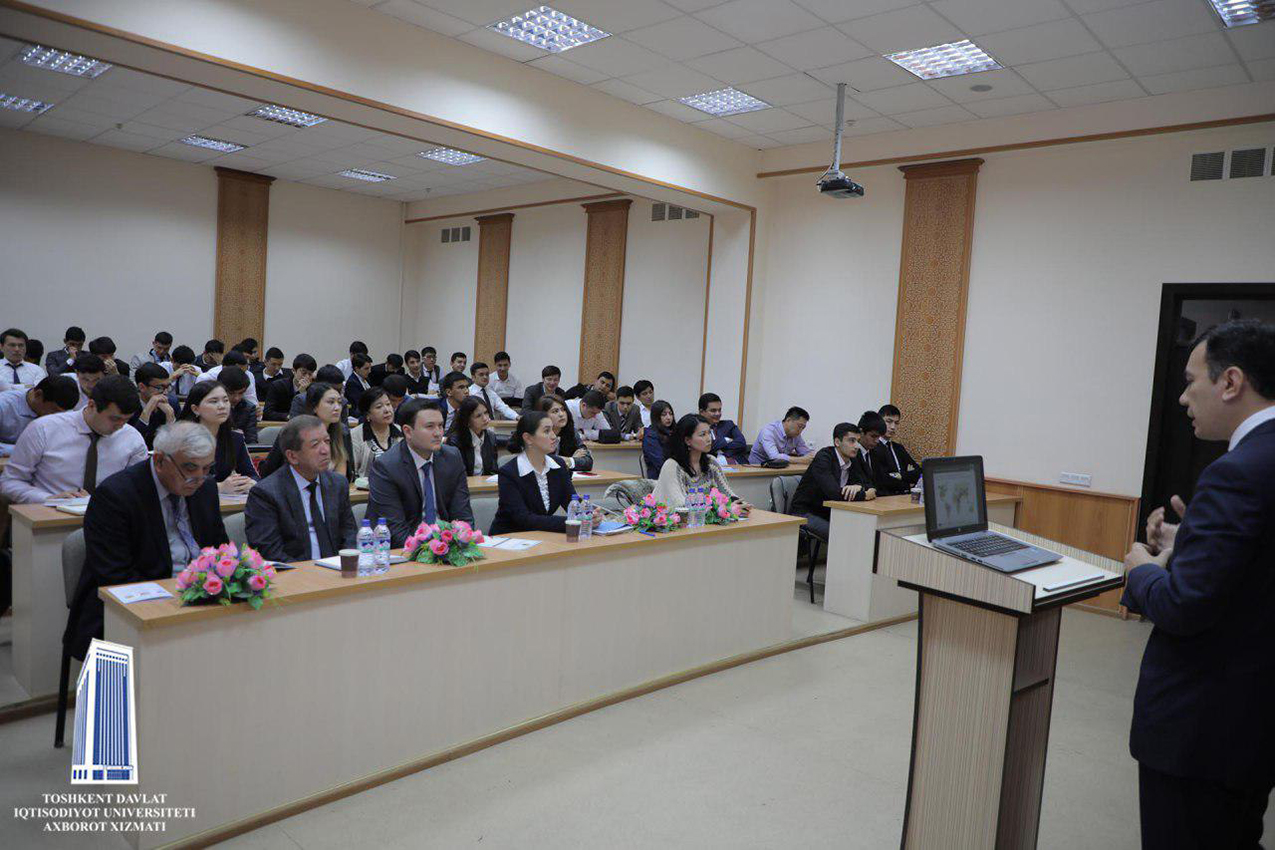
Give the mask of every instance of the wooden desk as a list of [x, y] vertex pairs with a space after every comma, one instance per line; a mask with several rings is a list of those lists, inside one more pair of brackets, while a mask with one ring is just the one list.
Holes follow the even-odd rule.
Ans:
[[263, 420], [258, 422], [258, 429], [269, 427], [282, 427], [288, 423], [284, 421]]
[[[792, 607], [792, 556], [800, 519], [759, 512], [743, 523], [648, 537], [633, 533], [568, 545], [560, 534], [519, 534], [547, 542], [521, 553], [488, 550], [488, 559], [464, 568], [397, 565], [385, 575], [354, 580], [309, 564], [279, 575], [276, 601], [253, 613], [246, 605], [179, 608], [175, 598], [123, 606], [105, 591], [105, 638], [135, 647], [139, 793], [167, 793], [171, 805], [193, 805], [194, 819], [168, 821], [168, 832], [139, 836], [144, 848], [235, 823], [361, 778], [377, 776], [549, 713], [788, 639]], [[191, 735], [191, 717], [199, 717], [200, 734]]]
[[[67, 613], [62, 565], [63, 541], [83, 525], [83, 517], [65, 513], [41, 504], [9, 505], [13, 534], [13, 627], [12, 644], [14, 676], [31, 698], [56, 694], [61, 653], [61, 637], [66, 625]], [[223, 500], [220, 507], [223, 515], [243, 512], [245, 502]], [[368, 493], [351, 488], [350, 495], [352, 503], [365, 503], [368, 499]]]
[[641, 475], [640, 461], [642, 449], [641, 441], [632, 441], [610, 444], [589, 441], [584, 443], [593, 455], [595, 465], [627, 473], [634, 478]]
[[516, 425], [516, 420], [493, 420], [489, 424], [488, 428], [494, 431], [505, 432], [512, 432]]
[[[868, 502], [827, 501], [823, 504], [831, 510], [829, 540], [823, 604], [824, 610], [858, 620], [869, 622], [917, 611], [917, 596], [914, 591], [898, 587], [895, 582], [872, 573], [878, 530], [925, 523], [924, 507], [912, 501], [908, 495], [882, 497]], [[1006, 526], [1016, 526], [1016, 508], [1021, 499], [1014, 495], [987, 493], [989, 522], [999, 522]]]

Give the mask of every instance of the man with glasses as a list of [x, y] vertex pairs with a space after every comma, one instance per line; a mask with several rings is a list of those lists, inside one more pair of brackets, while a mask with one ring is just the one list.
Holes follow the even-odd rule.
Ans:
[[205, 547], [216, 546], [228, 540], [220, 512], [217, 485], [212, 473], [215, 463], [215, 440], [207, 429], [195, 422], [178, 422], [161, 428], [155, 438], [153, 456], [104, 479], [93, 495], [84, 518], [85, 562], [69, 614], [64, 643], [75, 658], [83, 658], [91, 638], [103, 635], [103, 607], [98, 595], [98, 587], [167, 578], [181, 571]]

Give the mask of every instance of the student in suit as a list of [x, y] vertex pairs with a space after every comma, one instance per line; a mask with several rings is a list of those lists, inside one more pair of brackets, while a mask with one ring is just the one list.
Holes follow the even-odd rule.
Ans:
[[257, 404], [249, 399], [247, 393], [253, 387], [253, 383], [247, 372], [236, 366], [222, 366], [219, 375], [219, 380], [226, 388], [230, 398], [231, 410], [230, 424], [232, 428], [240, 432], [247, 444], [252, 445], [258, 443], [258, 428], [259, 414]]
[[171, 380], [169, 373], [163, 366], [153, 362], [142, 362], [134, 372], [134, 376], [142, 405], [140, 410], [128, 423], [141, 434], [148, 448], [153, 447], [154, 437], [160, 428], [176, 421], [176, 412], [170, 401], [168, 393]]
[[610, 429], [619, 431], [623, 440], [640, 439], [642, 429], [639, 416], [634, 404], [635, 396], [633, 387], [626, 385], [617, 389], [615, 400], [606, 402], [603, 406], [602, 414]]
[[402, 431], [394, 424], [395, 408], [385, 387], [375, 387], [362, 394], [360, 401], [360, 414], [363, 421], [351, 433], [355, 473], [356, 477], [366, 477], [374, 460], [402, 439]]
[[556, 395], [561, 381], [561, 370], [556, 365], [548, 365], [542, 369], [542, 381], [526, 388], [523, 396], [522, 411], [524, 413], [538, 409], [537, 404], [544, 395]]
[[0, 363], [0, 391], [23, 387], [30, 388], [35, 386], [47, 376], [44, 370], [39, 366], [26, 361], [26, 354], [28, 338], [26, 333], [16, 328], [9, 328], [0, 335], [0, 346], [3, 352], [3, 359]]
[[493, 357], [493, 364], [496, 371], [491, 380], [490, 388], [512, 408], [521, 408], [525, 388], [521, 380], [511, 373], [510, 369], [511, 361], [510, 355], [504, 351], [500, 351]]
[[921, 465], [915, 461], [907, 450], [895, 437], [901, 418], [901, 411], [894, 404], [885, 404], [878, 411], [886, 426], [886, 431], [879, 441], [879, 454], [886, 463], [889, 472], [898, 474], [900, 480], [910, 489], [918, 482], [921, 476]]
[[[359, 354], [367, 356], [369, 352], [365, 343], [356, 340], [351, 343], [348, 350], [350, 352], [348, 357], [339, 361], [335, 364], [342, 374], [342, 383], [350, 378], [353, 373], [353, 359], [355, 355]], [[369, 356], [369, 363], [371, 359]]]
[[511, 437], [509, 447], [515, 456], [500, 467], [498, 474], [499, 497], [497, 510], [490, 531], [494, 535], [525, 531], [565, 532], [566, 516], [558, 511], [565, 511], [575, 493], [571, 471], [553, 451], [557, 441], [549, 415], [541, 410], [521, 415]]
[[461, 405], [469, 396], [469, 378], [461, 372], [454, 371], [448, 373], [443, 379], [440, 405], [445, 415], [445, 430], [450, 428]]
[[734, 492], [717, 462], [711, 455], [712, 438], [707, 420], [697, 414], [688, 414], [679, 419], [667, 443], [669, 455], [662, 466], [653, 492], [657, 500], [665, 503], [672, 509], [685, 507], [691, 488], [701, 488], [708, 492], [714, 488], [742, 505], [745, 517], [752, 508]]
[[429, 394], [430, 377], [424, 370], [419, 352], [414, 349], [410, 349], [404, 353], [404, 361], [405, 369], [403, 375], [408, 383], [409, 395], [423, 397]]
[[169, 361], [173, 338], [170, 332], [160, 331], [155, 334], [150, 350], [145, 355], [139, 354], [133, 356], [130, 360], [130, 368], [135, 373], [140, 366], [146, 363], [161, 364]]
[[833, 428], [833, 445], [818, 450], [802, 476], [789, 507], [789, 514], [806, 517], [809, 530], [825, 539], [829, 536], [830, 509], [824, 506], [825, 501], [862, 501], [876, 499], [876, 491], [867, 479], [859, 455], [859, 429], [856, 424], [842, 422]]
[[214, 475], [218, 483], [218, 489], [222, 494], [241, 495], [248, 492], [258, 479], [258, 474], [248, 453], [243, 435], [233, 430], [229, 421], [231, 410], [230, 397], [225, 385], [218, 381], [197, 383], [193, 388], [179, 416], [179, 421], [197, 422], [205, 427], [214, 437], [216, 444]]
[[385, 378], [390, 375], [401, 374], [404, 368], [404, 357], [396, 353], [388, 354], [384, 363], [373, 366], [368, 377], [371, 386], [378, 387], [382, 385]]
[[566, 401], [566, 405], [574, 420], [576, 431], [581, 434], [583, 440], [597, 440], [601, 431], [608, 429], [609, 425], [601, 410], [607, 402], [605, 396], [597, 390], [590, 390], [580, 397]]
[[458, 450], [464, 463], [467, 476], [496, 474], [497, 469], [497, 451], [493, 435], [487, 429], [491, 419], [483, 400], [471, 395], [463, 401], [446, 433], [446, 443]]
[[204, 548], [228, 542], [220, 511], [218, 490], [210, 474], [215, 464], [215, 441], [210, 432], [194, 423], [178, 423], [162, 428], [156, 437], [154, 454], [103, 480], [89, 503], [83, 525], [86, 554], [83, 570], [74, 596], [63, 641], [73, 657], [83, 658], [91, 638], [103, 636], [103, 608], [97, 588], [124, 583], [168, 578], [182, 570]]
[[910, 486], [905, 484], [900, 473], [894, 471], [889, 460], [884, 454], [879, 442], [888, 429], [882, 416], [874, 411], [866, 411], [861, 417], [858, 424], [860, 429], [861, 458], [870, 480], [874, 485], [879, 495], [900, 495], [910, 491]]
[[355, 353], [350, 357], [351, 372], [344, 384], [344, 394], [351, 410], [359, 410], [359, 400], [365, 391], [371, 388], [370, 376], [373, 366], [371, 358], [365, 354]]
[[435, 402], [413, 399], [404, 403], [403, 439], [373, 462], [369, 475], [370, 493], [368, 515], [383, 518], [390, 530], [392, 546], [400, 547], [422, 522], [463, 520], [472, 525], [474, 520], [463, 462], [457, 450], [443, 444], [443, 415]]
[[591, 471], [593, 467], [593, 458], [577, 428], [566, 402], [556, 395], [541, 396], [537, 404], [538, 410], [549, 415], [555, 435], [560, 440], [552, 454], [560, 457], [569, 469], [580, 471]]
[[64, 376], [52, 376], [44, 379], [31, 389], [19, 388], [0, 392], [0, 445], [11, 451], [26, 428], [39, 417], [72, 410], [78, 399], [78, 392], [73, 380]]
[[1228, 451], [1202, 471], [1179, 527], [1165, 522], [1162, 507], [1148, 519], [1148, 545], [1135, 543], [1124, 560], [1127, 571], [1122, 604], [1156, 624], [1146, 645], [1133, 708], [1129, 750], [1138, 763], [1143, 847], [1259, 847], [1268, 798], [1275, 783], [1275, 526], [1275, 325], [1248, 320], [1227, 322], [1209, 331], [1194, 347], [1185, 366], [1186, 387], [1180, 398], [1200, 440], [1228, 441]]
[[713, 455], [720, 460], [724, 457], [727, 464], [747, 464], [749, 460], [749, 446], [743, 432], [733, 421], [722, 418], [722, 400], [716, 393], [705, 393], [699, 397], [698, 405], [699, 413], [709, 421], [714, 442], [712, 450]]
[[258, 399], [264, 402], [268, 399], [269, 386], [271, 382], [277, 379], [290, 380], [292, 374], [291, 370], [283, 368], [284, 354], [278, 347], [272, 347], [267, 350], [263, 360], [250, 365], [250, 371], [253, 377]]
[[[322, 381], [314, 381], [300, 397], [300, 407], [294, 407], [295, 415], [309, 414], [318, 417], [329, 430], [331, 468], [351, 482], [355, 479], [354, 451], [350, 432], [346, 424], [345, 401], [338, 385]], [[260, 475], [270, 475], [287, 461], [281, 448], [275, 444], [260, 465]], [[326, 366], [319, 370], [330, 369], [337, 374], [335, 367]]]
[[761, 429], [757, 441], [753, 444], [749, 457], [749, 464], [761, 465], [772, 460], [783, 460], [792, 463], [807, 463], [813, 450], [800, 436], [809, 422], [809, 415], [804, 409], [795, 406], [788, 409], [782, 420], [769, 423]]
[[604, 402], [614, 397], [613, 391], [616, 384], [616, 377], [610, 371], [601, 371], [592, 384], [587, 385], [582, 382], [568, 389], [564, 393], [560, 393], [566, 401], [581, 398], [590, 391], [597, 391], [603, 396]]
[[69, 326], [64, 335], [64, 344], [61, 349], [49, 353], [45, 360], [45, 370], [49, 376], [54, 376], [72, 372], [75, 360], [83, 348], [86, 340], [86, 335], [83, 329], [77, 326]]
[[277, 439], [287, 462], [251, 490], [245, 507], [246, 541], [266, 559], [290, 562], [331, 557], [341, 549], [355, 547], [357, 527], [350, 503], [348, 481], [330, 469], [330, 440], [326, 426], [316, 417], [304, 414], [289, 421], [282, 429]]
[[652, 406], [652, 425], [645, 430], [642, 451], [647, 477], [653, 480], [657, 479], [668, 455], [667, 444], [676, 420], [674, 411], [670, 403], [664, 400], [656, 400]]
[[117, 347], [112, 338], [108, 336], [102, 336], [89, 341], [88, 346], [89, 353], [99, 356], [103, 361], [105, 368], [105, 372], [108, 376], [117, 374], [129, 377], [131, 373], [129, 366], [126, 362], [115, 357]]
[[265, 404], [264, 419], [268, 421], [283, 421], [289, 418], [293, 401], [298, 393], [304, 393], [310, 385], [318, 368], [315, 360], [310, 354], [300, 353], [294, 357], [292, 364], [292, 374], [290, 380], [277, 379], [270, 382], [268, 394]]
[[487, 364], [477, 360], [470, 369], [472, 380], [469, 390], [470, 395], [480, 398], [487, 407], [492, 419], [512, 421], [517, 419], [519, 414], [510, 407], [490, 386], [490, 370]]
[[221, 340], [211, 339], [206, 342], [202, 353], [193, 363], [201, 372], [205, 372], [220, 364], [225, 354], [225, 345]]
[[436, 396], [440, 393], [442, 378], [441, 368], [437, 362], [437, 353], [435, 348], [431, 346], [426, 346], [421, 349], [422, 359], [422, 369], [427, 382], [425, 393], [430, 396]]

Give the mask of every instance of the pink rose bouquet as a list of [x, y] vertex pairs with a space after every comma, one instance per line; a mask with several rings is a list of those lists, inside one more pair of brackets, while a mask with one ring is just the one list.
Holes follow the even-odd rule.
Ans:
[[680, 515], [676, 511], [669, 508], [667, 504], [657, 501], [652, 494], [647, 494], [643, 499], [640, 505], [632, 505], [625, 509], [624, 513], [625, 521], [639, 531], [656, 532], [665, 532], [675, 530], [681, 526], [683, 521]]
[[743, 510], [742, 502], [732, 501], [730, 497], [716, 488], [711, 488], [708, 497], [708, 507], [705, 517], [705, 525], [717, 524], [723, 525], [735, 522], [741, 518]]
[[268, 565], [258, 552], [247, 546], [240, 549], [231, 542], [215, 548], [207, 547], [176, 576], [176, 585], [182, 605], [217, 603], [228, 606], [235, 601], [246, 601], [255, 610], [259, 610], [270, 594], [275, 574], [274, 568]]
[[444, 564], [454, 566], [463, 566], [485, 557], [478, 544], [486, 540], [482, 532], [463, 521], [442, 522], [432, 525], [422, 523], [405, 542], [405, 555], [411, 561], [428, 564]]

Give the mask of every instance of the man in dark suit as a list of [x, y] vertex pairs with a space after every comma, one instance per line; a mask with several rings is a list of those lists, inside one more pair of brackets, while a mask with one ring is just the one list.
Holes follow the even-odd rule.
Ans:
[[876, 499], [876, 492], [866, 475], [859, 451], [859, 427], [851, 423], [840, 423], [834, 427], [832, 446], [818, 450], [802, 476], [789, 507], [789, 514], [806, 517], [809, 530], [826, 540], [829, 532], [830, 510], [824, 505], [824, 501], [860, 501]]
[[910, 486], [906, 485], [901, 474], [893, 470], [888, 458], [884, 456], [880, 441], [888, 429], [883, 417], [875, 411], [866, 411], [859, 420], [861, 452], [860, 457], [868, 476], [868, 480], [872, 482], [879, 496], [898, 495], [909, 492]]
[[315, 358], [308, 354], [300, 353], [293, 360], [292, 376], [290, 380], [276, 379], [270, 382], [267, 397], [264, 401], [265, 406], [263, 419], [267, 421], [283, 421], [289, 418], [294, 399], [298, 393], [304, 394], [313, 380], [318, 367]]
[[44, 367], [49, 376], [55, 376], [63, 374], [73, 374], [73, 368], [76, 357], [81, 353], [85, 343], [86, 335], [83, 329], [77, 326], [71, 326], [66, 331], [64, 338], [64, 348], [47, 353]]
[[142, 362], [135, 371], [134, 376], [142, 405], [141, 410], [131, 418], [129, 424], [141, 433], [148, 447], [152, 447], [155, 435], [162, 426], [176, 421], [176, 411], [168, 394], [171, 379], [167, 370], [161, 365], [150, 362]]
[[125, 377], [130, 377], [131, 369], [128, 363], [114, 356], [118, 348], [111, 337], [103, 336], [90, 341], [87, 346], [89, 353], [94, 354], [101, 358], [105, 367], [105, 375], [121, 375]]
[[878, 443], [878, 454], [885, 463], [888, 473], [897, 473], [900, 481], [910, 489], [920, 480], [922, 467], [912, 457], [905, 447], [895, 438], [901, 418], [901, 412], [898, 407], [892, 404], [885, 404], [878, 411], [886, 426], [886, 431]]
[[369, 377], [373, 367], [372, 359], [367, 354], [355, 353], [350, 357], [351, 373], [344, 383], [344, 395], [351, 410], [356, 412], [359, 408], [359, 402], [364, 392], [372, 387]]
[[327, 427], [316, 417], [307, 414], [292, 418], [283, 428], [276, 441], [287, 462], [251, 489], [245, 506], [246, 540], [267, 559], [292, 562], [330, 557], [337, 554], [341, 548], [355, 548], [358, 529], [350, 506], [349, 487], [345, 477], [328, 469], [332, 452]]
[[1275, 326], [1250, 320], [1228, 322], [1209, 331], [1191, 352], [1185, 369], [1186, 387], [1178, 401], [1186, 407], [1198, 439], [1230, 442], [1228, 452], [1203, 470], [1179, 528], [1164, 522], [1162, 508], [1149, 517], [1147, 545], [1135, 543], [1125, 558], [1126, 588], [1121, 603], [1156, 624], [1145, 648], [1134, 704], [1129, 750], [1138, 763], [1143, 848], [1258, 848], [1269, 795], [1275, 783], [1275, 362]]
[[370, 372], [369, 379], [371, 386], [376, 387], [382, 386], [384, 379], [390, 375], [403, 373], [404, 358], [396, 353], [388, 354], [384, 363], [375, 365]]
[[602, 410], [603, 415], [611, 429], [619, 432], [624, 439], [636, 439], [643, 427], [635, 403], [635, 395], [633, 387], [626, 385], [618, 388], [615, 394], [615, 399], [604, 404]]
[[724, 455], [730, 464], [748, 464], [750, 447], [744, 434], [734, 421], [722, 419], [722, 402], [719, 395], [709, 392], [700, 396], [698, 404], [699, 413], [709, 421], [713, 442], [711, 453], [715, 456]]
[[403, 439], [375, 460], [369, 472], [370, 497], [367, 515], [383, 518], [390, 529], [393, 547], [400, 547], [422, 522], [465, 520], [472, 525], [474, 521], [463, 460], [455, 448], [443, 445], [443, 415], [436, 402], [411, 398], [401, 406]]
[[153, 457], [108, 477], [97, 486], [84, 517], [85, 561], [69, 615], [63, 642], [73, 657], [83, 658], [92, 637], [103, 637], [103, 607], [97, 591], [98, 587], [171, 577], [199, 555], [201, 548], [228, 542], [219, 507], [217, 484], [211, 473], [215, 465], [215, 440], [205, 427], [193, 422], [179, 422], [162, 428], [155, 437]]
[[586, 384], [582, 382], [566, 390], [562, 395], [565, 400], [581, 398], [592, 389], [601, 393], [605, 399], [613, 400], [615, 396], [614, 390], [616, 383], [616, 377], [609, 371], [601, 371], [592, 384]]
[[542, 369], [542, 381], [527, 387], [523, 397], [521, 412], [526, 413], [536, 410], [536, 405], [540, 398], [547, 394], [558, 394], [561, 377], [561, 371], [558, 366], [548, 365]]
[[250, 371], [254, 381], [258, 400], [264, 403], [268, 399], [269, 385], [273, 380], [291, 380], [292, 371], [283, 367], [284, 355], [280, 348], [272, 347], [266, 350], [265, 357], [261, 360], [250, 364]]

